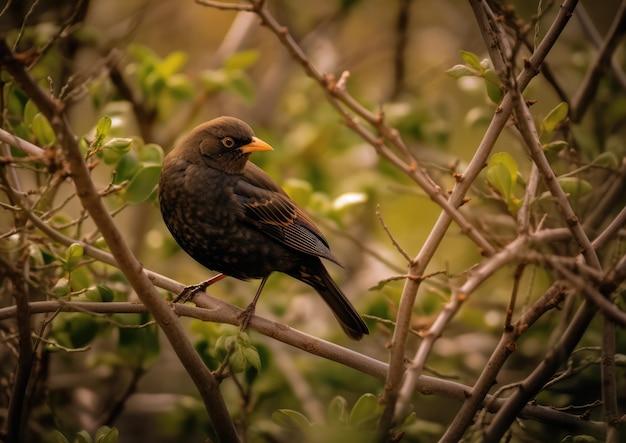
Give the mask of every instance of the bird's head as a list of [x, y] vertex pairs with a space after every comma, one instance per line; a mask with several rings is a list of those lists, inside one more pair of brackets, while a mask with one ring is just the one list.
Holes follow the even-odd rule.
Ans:
[[274, 150], [271, 146], [255, 136], [249, 125], [239, 119], [232, 117], [222, 116], [202, 124], [195, 128], [191, 133], [180, 145], [186, 150], [195, 150], [195, 155], [200, 155], [204, 162], [211, 167], [230, 174], [239, 174], [243, 173], [248, 158], [252, 152]]

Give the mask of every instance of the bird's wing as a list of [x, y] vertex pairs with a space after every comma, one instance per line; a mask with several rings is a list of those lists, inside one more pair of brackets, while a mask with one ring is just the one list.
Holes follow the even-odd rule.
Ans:
[[242, 178], [235, 187], [234, 191], [243, 208], [246, 221], [268, 236], [293, 249], [309, 254], [325, 258], [340, 265], [338, 259], [331, 253], [328, 243], [314, 223], [265, 172], [249, 161]]

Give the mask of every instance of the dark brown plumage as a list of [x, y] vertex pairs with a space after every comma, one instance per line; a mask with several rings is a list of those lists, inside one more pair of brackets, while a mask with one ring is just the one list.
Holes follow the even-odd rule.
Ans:
[[219, 117], [197, 127], [173, 150], [165, 157], [159, 185], [159, 200], [164, 221], [178, 244], [193, 258], [207, 268], [243, 280], [262, 278], [261, 288], [269, 275], [274, 271], [283, 272], [313, 287], [330, 307], [347, 335], [356, 340], [369, 333], [367, 326], [329, 275], [319, 258], [324, 258], [338, 264], [322, 234], [312, 221], [265, 172], [247, 160], [252, 152], [272, 150], [269, 145], [255, 137], [250, 127], [242, 121], [231, 117]]

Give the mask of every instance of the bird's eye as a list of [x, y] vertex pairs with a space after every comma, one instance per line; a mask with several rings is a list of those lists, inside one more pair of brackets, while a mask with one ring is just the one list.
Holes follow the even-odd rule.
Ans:
[[221, 141], [224, 147], [228, 148], [232, 148], [235, 144], [235, 141], [230, 137], [225, 137], [221, 139]]

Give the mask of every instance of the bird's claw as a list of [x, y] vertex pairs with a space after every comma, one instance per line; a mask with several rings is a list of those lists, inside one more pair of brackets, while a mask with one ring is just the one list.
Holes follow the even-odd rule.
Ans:
[[177, 303], [181, 301], [184, 303], [191, 300], [197, 293], [201, 291], [205, 291], [209, 286], [221, 280], [227, 276], [221, 273], [201, 283], [193, 285], [187, 286], [173, 299], [172, 303]]
[[207, 286], [205, 282], [199, 284], [187, 286], [171, 301], [174, 303], [180, 302], [185, 303], [189, 301], [199, 292], [205, 290]]
[[245, 310], [243, 310], [237, 317], [239, 321], [240, 319], [240, 329], [242, 332], [246, 330], [251, 320], [255, 313], [255, 305], [256, 304], [252, 303], [247, 306]]

